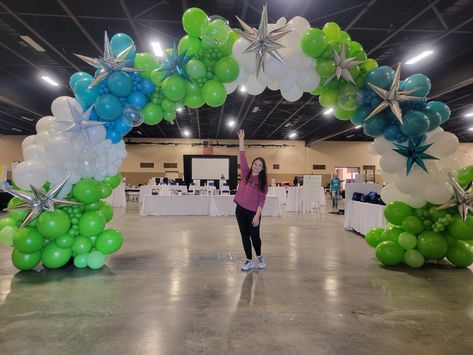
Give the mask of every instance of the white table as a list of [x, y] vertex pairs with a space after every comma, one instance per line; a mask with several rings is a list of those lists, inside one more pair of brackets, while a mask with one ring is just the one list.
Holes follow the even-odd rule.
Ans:
[[366, 235], [369, 230], [373, 228], [380, 227], [386, 228], [387, 222], [384, 217], [384, 205], [379, 205], [361, 202], [357, 201], [347, 200], [345, 204], [345, 222], [344, 226], [346, 230], [354, 230], [363, 235]]
[[273, 195], [279, 197], [279, 200], [280, 204], [286, 204], [287, 200], [287, 192], [286, 187], [282, 186], [270, 186], [268, 190], [268, 195]]
[[323, 187], [321, 185], [319, 199], [316, 201], [310, 201], [312, 202], [309, 206], [302, 202], [302, 191], [303, 187], [287, 187], [288, 192], [287, 197], [286, 210], [289, 212], [309, 212], [318, 206], [325, 206], [326, 204], [325, 192]]
[[121, 182], [119, 186], [114, 189], [113, 190], [111, 195], [107, 198], [104, 200], [108, 203], [113, 207], [116, 208], [126, 207], [126, 200], [125, 183]]
[[[210, 205], [210, 216], [235, 216], [235, 211], [236, 205], [233, 201], [235, 196], [229, 195], [222, 195], [218, 196], [211, 196]], [[267, 195], [265, 204], [262, 211], [262, 216], [268, 216], [277, 217], [282, 215], [282, 212], [278, 196]]]
[[146, 195], [151, 195], [153, 190], [159, 191], [159, 195], [171, 195], [171, 190], [175, 190], [180, 191], [183, 193], [187, 193], [187, 186], [185, 185], [144, 185], [140, 187], [140, 191], [138, 201], [139, 203], [143, 203], [144, 197]]

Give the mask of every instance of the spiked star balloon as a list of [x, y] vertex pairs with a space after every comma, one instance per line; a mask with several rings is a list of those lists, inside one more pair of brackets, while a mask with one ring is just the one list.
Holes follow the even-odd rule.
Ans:
[[424, 152], [433, 144], [421, 145], [422, 141], [415, 143], [413, 139], [409, 138], [407, 147], [396, 143], [392, 143], [398, 148], [393, 150], [407, 158], [406, 167], [406, 175], [409, 175], [413, 165], [416, 164], [421, 167], [424, 171], [428, 173], [428, 171], [424, 163], [424, 160], [437, 160], [439, 159]]
[[264, 72], [264, 62], [267, 53], [283, 64], [287, 64], [276, 49], [284, 48], [284, 46], [276, 42], [276, 41], [292, 31], [292, 29], [287, 29], [286, 25], [268, 32], [268, 24], [267, 7], [264, 5], [261, 16], [260, 23], [258, 30], [252, 27], [247, 24], [237, 16], [235, 16], [244, 30], [234, 29], [237, 33], [250, 42], [250, 44], [244, 53], [255, 52], [256, 68], [256, 76], [258, 77], [261, 71]]
[[107, 32], [105, 30], [104, 41], [104, 53], [103, 57], [93, 58], [83, 55], [73, 54], [98, 70], [95, 75], [93, 80], [89, 86], [89, 90], [107, 78], [112, 72], [117, 71], [133, 72], [140, 71], [140, 69], [127, 66], [127, 60], [125, 59], [133, 49], [134, 45], [128, 47], [115, 56], [113, 53]]
[[60, 183], [52, 188], [47, 192], [41, 187], [37, 187], [30, 185], [33, 194], [25, 192], [14, 190], [10, 188], [4, 188], [5, 191], [18, 198], [24, 201], [23, 203], [6, 209], [4, 210], [25, 209], [30, 209], [29, 213], [22, 223], [20, 227], [21, 228], [27, 225], [43, 211], [54, 211], [56, 206], [68, 206], [83, 205], [80, 203], [55, 198], [69, 179], [69, 175]]
[[186, 56], [187, 50], [185, 50], [179, 55], [175, 44], [174, 42], [171, 55], [168, 55], [162, 66], [158, 70], [158, 72], [166, 72], [165, 77], [161, 80], [163, 80], [177, 73], [187, 81], [192, 82], [185, 69], [185, 65], [192, 59], [193, 55]]
[[336, 73], [325, 82], [327, 83], [335, 77], [338, 79], [341, 77], [350, 82], [356, 84], [349, 70], [351, 68], [357, 65], [362, 63], [362, 61], [356, 61], [355, 58], [346, 58], [346, 49], [345, 45], [342, 45], [341, 49], [339, 54], [335, 49], [333, 50], [334, 56], [334, 61], [336, 65]]
[[60, 132], [65, 133], [71, 133], [72, 137], [70, 138], [74, 139], [77, 135], [82, 134], [86, 142], [90, 145], [90, 135], [89, 129], [98, 126], [103, 126], [106, 122], [92, 121], [90, 119], [90, 115], [92, 111], [93, 107], [92, 105], [86, 112], [82, 113], [79, 112], [76, 107], [72, 105], [68, 101], [69, 109], [74, 121], [66, 120], [56, 119], [54, 123], [54, 128]]
[[381, 88], [370, 83], [368, 84], [383, 101], [368, 115], [365, 121], [373, 117], [384, 110], [389, 107], [402, 126], [403, 120], [402, 111], [400, 107], [399, 103], [403, 101], [412, 101], [421, 100], [421, 98], [416, 96], [410, 96], [409, 94], [419, 89], [415, 88], [405, 91], [400, 91], [399, 89], [400, 75], [401, 65], [399, 64], [395, 72], [393, 81], [389, 90], [385, 90]]
[[458, 183], [453, 176], [449, 172], [449, 177], [450, 183], [453, 188], [454, 192], [454, 198], [448, 202], [438, 207], [439, 210], [446, 209], [457, 206], [460, 215], [464, 223], [467, 220], [468, 212], [473, 213], [473, 197], [470, 190], [472, 185], [472, 181], [463, 189]]

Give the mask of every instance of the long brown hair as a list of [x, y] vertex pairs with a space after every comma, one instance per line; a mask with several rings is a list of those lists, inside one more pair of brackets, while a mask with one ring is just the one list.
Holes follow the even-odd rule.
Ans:
[[259, 190], [263, 192], [266, 190], [268, 184], [267, 182], [266, 163], [263, 157], [256, 157], [251, 164], [250, 169], [246, 177], [246, 181], [247, 183], [250, 177], [251, 177], [252, 171], [252, 166], [256, 160], [260, 160], [262, 163], [263, 167], [261, 171], [260, 171], [258, 175], [259, 185]]

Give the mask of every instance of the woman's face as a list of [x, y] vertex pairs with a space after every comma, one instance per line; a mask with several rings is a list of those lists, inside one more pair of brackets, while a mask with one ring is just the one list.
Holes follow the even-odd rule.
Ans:
[[261, 160], [256, 160], [253, 162], [252, 169], [252, 173], [255, 175], [259, 174], [263, 169], [263, 164]]

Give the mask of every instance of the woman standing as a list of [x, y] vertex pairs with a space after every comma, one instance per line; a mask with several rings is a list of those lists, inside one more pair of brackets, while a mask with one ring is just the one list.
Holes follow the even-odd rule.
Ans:
[[266, 168], [266, 164], [264, 159], [260, 157], [255, 158], [252, 163], [250, 168], [247, 161], [245, 152], [244, 141], [245, 134], [243, 130], [239, 130], [238, 134], [239, 140], [239, 149], [241, 177], [240, 183], [234, 201], [237, 205], [236, 210], [236, 216], [240, 231], [247, 260], [241, 268], [242, 271], [248, 271], [254, 268], [254, 264], [252, 261], [252, 245], [255, 250], [259, 268], [262, 269], [266, 267], [265, 262], [261, 255], [261, 246], [260, 231], [261, 213], [265, 202], [266, 196], [268, 190]]

